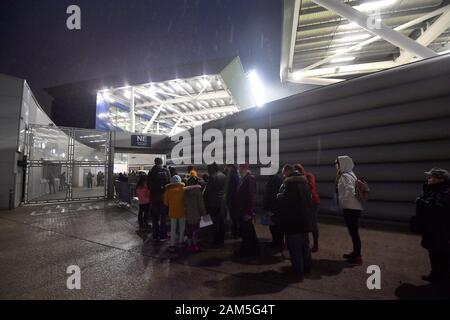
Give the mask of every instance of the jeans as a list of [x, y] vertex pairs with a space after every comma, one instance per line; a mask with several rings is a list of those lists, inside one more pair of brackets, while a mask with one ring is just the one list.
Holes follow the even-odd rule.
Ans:
[[152, 225], [153, 229], [152, 231], [154, 240], [155, 239], [166, 239], [167, 237], [167, 219], [168, 209], [163, 203], [158, 201], [159, 202], [156, 202], [152, 203], [151, 213], [152, 219]]
[[314, 204], [313, 207], [313, 232], [312, 230], [313, 240], [314, 244], [318, 245], [319, 237], [319, 231], [318, 220], [319, 206], [318, 204]]
[[254, 219], [252, 219], [245, 221], [241, 221], [241, 238], [242, 236], [241, 251], [242, 253], [259, 254], [259, 245], [256, 232], [254, 227], [253, 220]]
[[150, 207], [150, 206], [149, 202], [148, 204], [139, 204], [138, 218], [138, 222], [140, 227], [147, 227], [148, 223], [148, 215]]
[[222, 245], [224, 244], [225, 234], [225, 224], [223, 212], [222, 208], [218, 207], [210, 207], [206, 209], [209, 215], [210, 214], [213, 224], [212, 228], [213, 230], [213, 240], [215, 245]]
[[298, 276], [303, 277], [305, 273], [310, 272], [312, 265], [312, 260], [310, 247], [309, 242], [309, 233], [298, 234], [286, 235], [286, 239], [287, 247], [289, 251], [293, 270]]
[[[178, 242], [178, 244], [182, 244], [184, 241], [185, 228], [186, 224], [186, 220], [184, 217], [182, 218], [171, 219], [171, 228], [170, 235], [171, 233], [170, 244], [171, 246], [175, 246]], [[178, 241], [176, 241], [177, 239], [177, 224], [179, 228], [179, 236]]]
[[351, 237], [353, 245], [353, 250], [351, 254], [353, 257], [357, 257], [361, 256], [361, 242], [359, 232], [359, 219], [361, 214], [361, 210], [344, 209], [343, 212], [344, 219], [349, 233]]

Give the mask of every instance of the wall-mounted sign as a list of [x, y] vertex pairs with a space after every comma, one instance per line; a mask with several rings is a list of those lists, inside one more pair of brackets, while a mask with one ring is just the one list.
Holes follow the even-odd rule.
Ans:
[[151, 138], [150, 136], [142, 135], [131, 135], [131, 146], [142, 147], [150, 148], [151, 146]]

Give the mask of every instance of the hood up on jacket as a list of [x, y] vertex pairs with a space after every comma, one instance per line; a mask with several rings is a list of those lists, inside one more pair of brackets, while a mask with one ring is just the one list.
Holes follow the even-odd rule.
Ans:
[[354, 163], [351, 157], [347, 156], [340, 156], [336, 159], [338, 160], [341, 173], [347, 173], [352, 172], [352, 171], [354, 167]]

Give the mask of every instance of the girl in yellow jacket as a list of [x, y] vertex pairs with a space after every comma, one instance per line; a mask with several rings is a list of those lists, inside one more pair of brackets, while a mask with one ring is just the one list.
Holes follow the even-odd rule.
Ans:
[[[166, 186], [166, 190], [164, 194], [164, 203], [169, 209], [169, 217], [171, 220], [171, 235], [169, 251], [176, 252], [176, 244], [182, 245], [184, 241], [184, 237], [186, 221], [185, 216], [185, 210], [183, 202], [184, 189], [184, 185], [181, 181], [181, 177], [175, 174], [171, 179], [169, 184]], [[177, 224], [179, 228], [179, 237], [177, 242]]]

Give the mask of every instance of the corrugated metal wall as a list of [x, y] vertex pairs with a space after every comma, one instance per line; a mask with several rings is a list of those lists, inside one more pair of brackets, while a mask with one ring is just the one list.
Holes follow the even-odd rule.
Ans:
[[[335, 171], [333, 162], [338, 155], [350, 155], [356, 163], [355, 173], [369, 180], [371, 191], [371, 200], [366, 205], [366, 218], [396, 221], [407, 221], [414, 212], [414, 200], [420, 193], [425, 171], [436, 165], [450, 170], [450, 55], [423, 61], [307, 92], [270, 103], [261, 108], [253, 108], [204, 125], [202, 129], [217, 128], [221, 130], [239, 128], [271, 128], [280, 130], [280, 164], [300, 162], [317, 177], [319, 191], [322, 199], [321, 212], [330, 213], [330, 200], [334, 186]], [[262, 194], [267, 177], [258, 176], [258, 192]]]

